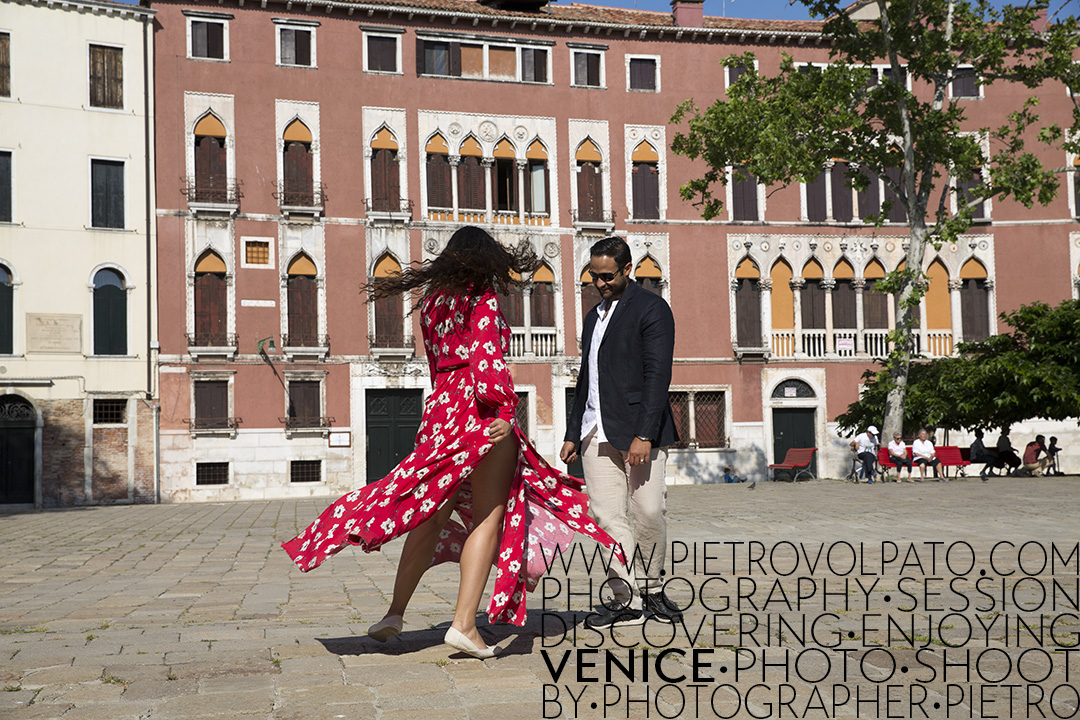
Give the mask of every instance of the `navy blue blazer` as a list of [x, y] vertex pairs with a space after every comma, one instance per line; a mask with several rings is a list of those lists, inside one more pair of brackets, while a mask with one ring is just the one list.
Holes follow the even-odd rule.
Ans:
[[[598, 356], [600, 415], [607, 440], [618, 450], [628, 451], [635, 436], [650, 438], [654, 447], [669, 447], [678, 439], [668, 395], [673, 361], [675, 329], [673, 314], [666, 300], [631, 281], [619, 299], [603, 337]], [[589, 390], [588, 361], [594, 329], [598, 318], [597, 306], [589, 311], [583, 322], [581, 366], [577, 380], [574, 405], [568, 423], [565, 440], [580, 445], [582, 419]]]

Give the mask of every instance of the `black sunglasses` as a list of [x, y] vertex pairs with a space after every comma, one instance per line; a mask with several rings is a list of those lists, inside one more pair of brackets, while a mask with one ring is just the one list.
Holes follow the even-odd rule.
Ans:
[[618, 272], [612, 273], [611, 271], [606, 273], [592, 273], [594, 282], [598, 280], [608, 283], [612, 282], [620, 273]]

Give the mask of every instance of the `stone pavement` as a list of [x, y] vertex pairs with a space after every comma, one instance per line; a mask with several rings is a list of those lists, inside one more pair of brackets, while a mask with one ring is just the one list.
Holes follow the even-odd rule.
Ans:
[[[1080, 536], [1080, 484], [1075, 477], [866, 486], [824, 481], [791, 484], [680, 486], [669, 489], [670, 538], [702, 561], [670, 568], [671, 594], [689, 604], [685, 626], [704, 630], [693, 645], [710, 649], [713, 666], [701, 674], [728, 676], [699, 688], [701, 705], [687, 705], [694, 684], [689, 677], [667, 685], [655, 675], [629, 683], [617, 672], [609, 686], [577, 682], [577, 672], [603, 679], [604, 655], [570, 656], [557, 684], [553, 679], [570, 640], [560, 644], [556, 624], [574, 627], [573, 611], [587, 609], [590, 598], [566, 595], [604, 577], [598, 569], [555, 570], [545, 603], [534, 593], [527, 627], [483, 626], [484, 634], [504, 647], [504, 656], [483, 663], [454, 653], [440, 643], [455, 605], [457, 568], [449, 565], [431, 570], [414, 596], [403, 634], [382, 646], [363, 635], [367, 625], [381, 617], [388, 603], [400, 541], [371, 556], [349, 548], [309, 575], [298, 572], [278, 546], [316, 516], [328, 499], [88, 508], [0, 514], [0, 718], [129, 719], [213, 718], [264, 719], [376, 718], [380, 720], [575, 717], [886, 717], [980, 717], [974, 685], [1031, 685], [1014, 674], [1027, 662], [1026, 679], [1047, 662], [1046, 697], [1036, 709], [993, 707], [998, 717], [1076, 714], [1077, 658], [1059, 646], [1075, 643], [1080, 619], [1073, 613], [1076, 556], [1066, 557]], [[925, 578], [968, 573], [961, 545], [950, 567], [930, 566], [927, 542], [969, 542], [976, 560], [968, 579], [989, 568], [989, 587], [1016, 594], [1033, 626], [1040, 616], [1065, 616], [1041, 637], [1046, 652], [1018, 660], [1018, 652], [1038, 645], [1031, 635], [994, 628], [992, 640], [967, 646], [999, 648], [957, 692], [940, 680], [900, 681], [906, 705], [835, 705], [837, 687], [873, 691], [892, 660], [915, 666], [917, 647], [881, 635], [866, 607], [906, 622], [936, 617], [927, 607], [909, 613], [895, 597], [901, 575], [911, 576], [906, 592], [924, 602], [923, 590], [943, 588], [942, 605], [950, 605], [948, 587]], [[728, 593], [734, 610], [736, 576], [752, 577], [759, 587], [738, 609], [765, 620], [768, 613], [796, 620], [790, 607], [763, 604], [778, 578], [796, 586], [796, 575], [844, 589], [833, 598], [814, 596], [801, 611], [849, 646], [813, 651], [796, 673], [771, 670], [752, 699], [753, 671], [735, 681], [727, 664], [751, 661], [723, 644], [750, 647], [759, 640], [799, 651], [797, 622], [768, 634], [739, 635], [720, 598]], [[626, 665], [628, 646], [644, 650], [672, 676], [691, 672], [691, 655], [661, 657], [665, 627], [652, 623], [608, 636], [602, 644]], [[894, 541], [902, 555], [867, 598], [843, 570], [846, 541], [870, 569], [893, 551], [881, 541]], [[915, 634], [928, 649], [920, 667], [942, 669], [937, 655], [977, 612], [973, 606]], [[838, 550], [830, 566], [786, 574], [798, 544]], [[1056, 543], [1063, 556], [1054, 568], [1038, 568], [1039, 545], [1016, 551], [1024, 541]], [[758, 541], [774, 552], [771, 565], [754, 566], [751, 545], [704, 546], [705, 541]], [[841, 678], [836, 664], [840, 659], [862, 660], [869, 669]], [[799, 710], [817, 685], [828, 710]], [[1000, 606], [977, 616], [985, 623], [1018, 610]], [[899, 564], [915, 542], [923, 567]], [[989, 551], [999, 540], [1015, 543], [988, 565]], [[781, 708], [784, 684], [800, 697], [796, 705]], [[914, 686], [927, 697], [924, 705], [908, 701]], [[1017, 567], [1033, 578], [1015, 588]], [[1047, 587], [1055, 600], [1033, 604]], [[679, 636], [671, 647], [688, 648], [691, 642]], [[867, 587], [874, 581], [871, 569], [860, 576]], [[576, 710], [571, 696], [587, 690]], [[545, 644], [553, 670], [540, 653]], [[579, 635], [578, 649], [592, 641]]]

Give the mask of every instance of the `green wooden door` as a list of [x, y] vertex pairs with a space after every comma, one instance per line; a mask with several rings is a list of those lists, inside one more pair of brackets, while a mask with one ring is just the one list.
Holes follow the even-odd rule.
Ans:
[[379, 481], [391, 472], [414, 448], [416, 435], [420, 425], [423, 407], [422, 391], [418, 390], [367, 390], [366, 398], [367, 449], [366, 453], [367, 483]]

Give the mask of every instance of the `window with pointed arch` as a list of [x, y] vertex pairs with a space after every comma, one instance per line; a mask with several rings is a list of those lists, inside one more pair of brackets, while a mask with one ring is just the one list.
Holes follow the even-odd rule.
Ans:
[[495, 209], [502, 212], [516, 212], [519, 206], [518, 197], [518, 174], [516, 162], [516, 151], [510, 141], [504, 138], [497, 143], [494, 150]]
[[659, 157], [650, 142], [642, 141], [635, 149], [632, 155], [632, 206], [634, 219], [660, 219]]
[[228, 191], [226, 138], [228, 134], [223, 124], [213, 113], [208, 113], [198, 121], [194, 129], [194, 197], [190, 198], [196, 202], [205, 203], [226, 203], [231, 201]]
[[744, 258], [735, 269], [735, 277], [736, 341], [739, 347], [754, 348], [762, 347], [762, 336], [760, 282], [761, 274], [757, 264], [749, 258]]
[[580, 277], [581, 303], [581, 314], [582, 324], [589, 311], [601, 302], [602, 298], [594, 282], [588, 265], [583, 270]]
[[398, 147], [397, 140], [390, 130], [383, 127], [376, 134], [371, 143], [371, 190], [372, 194], [370, 208], [378, 212], [397, 212], [401, 210]]
[[485, 170], [481, 162], [483, 158], [483, 151], [478, 141], [473, 137], [469, 135], [461, 145], [459, 153], [461, 158], [458, 167], [458, 207], [463, 210], [486, 211]]
[[586, 138], [579, 147], [575, 156], [577, 171], [577, 219], [586, 222], [604, 222], [603, 186], [601, 166], [602, 156], [598, 147], [590, 138]]
[[429, 140], [425, 148], [426, 163], [427, 204], [429, 209], [449, 210], [453, 207], [451, 167], [448, 161], [449, 151], [447, 143], [441, 134], [436, 133]]
[[823, 286], [824, 274], [822, 267], [816, 260], [811, 259], [803, 267], [802, 276], [805, 281], [801, 294], [801, 311], [802, 329], [807, 330], [824, 330], [826, 327], [825, 290]]
[[498, 293], [498, 303], [506, 321], [512, 328], [519, 328], [524, 326], [524, 295], [521, 275], [511, 270], [511, 277], [514, 282], [510, 283], [506, 293]]
[[14, 351], [14, 290], [13, 275], [10, 269], [4, 265], [0, 265], [0, 355], [11, 355]]
[[[377, 299], [373, 304], [375, 328], [370, 340], [373, 348], [405, 348], [403, 298], [399, 295]], [[389, 254], [384, 254], [374, 266], [373, 278], [389, 277], [400, 274], [401, 266], [394, 257]]]
[[832, 306], [833, 324], [834, 329], [857, 329], [857, 306], [854, 285], [854, 269], [847, 260], [841, 259], [833, 269], [833, 276], [835, 283]]
[[876, 259], [871, 261], [863, 271], [865, 282], [863, 294], [863, 320], [865, 329], [889, 329], [888, 311], [889, 295], [877, 290], [877, 286], [886, 276], [884, 266]]
[[548, 166], [548, 153], [543, 144], [537, 139], [532, 142], [527, 149], [526, 154], [525, 187], [525, 214], [536, 216], [550, 216], [550, 182]]
[[290, 264], [287, 271], [286, 287], [288, 333], [283, 342], [284, 346], [297, 347], [316, 347], [321, 346], [318, 330], [317, 273], [315, 263], [305, 254], [301, 253]]
[[281, 193], [281, 204], [285, 206], [302, 207], [311, 207], [318, 204], [314, 186], [312, 149], [313, 139], [311, 131], [300, 119], [295, 119], [288, 125], [283, 135], [284, 144], [283, 159], [283, 187]]
[[95, 273], [93, 284], [93, 303], [94, 319], [93, 354], [98, 356], [127, 354], [127, 292], [125, 280], [117, 270], [106, 268]]
[[973, 257], [963, 265], [960, 272], [961, 287], [960, 292], [962, 333], [964, 342], [980, 342], [985, 340], [992, 334], [990, 306], [990, 291], [986, 267]]
[[639, 263], [635, 269], [634, 274], [635, 281], [644, 289], [657, 295], [661, 295], [662, 282], [663, 280], [662, 272], [657, 262], [651, 256], [646, 256]]
[[221, 256], [212, 250], [208, 250], [200, 256], [195, 265], [194, 294], [194, 336], [189, 344], [199, 347], [225, 347], [233, 344], [228, 336], [227, 317], [227, 267]]
[[531, 323], [532, 327], [555, 328], [555, 306], [554, 275], [551, 269], [547, 264], [543, 264], [533, 275], [530, 299]]

